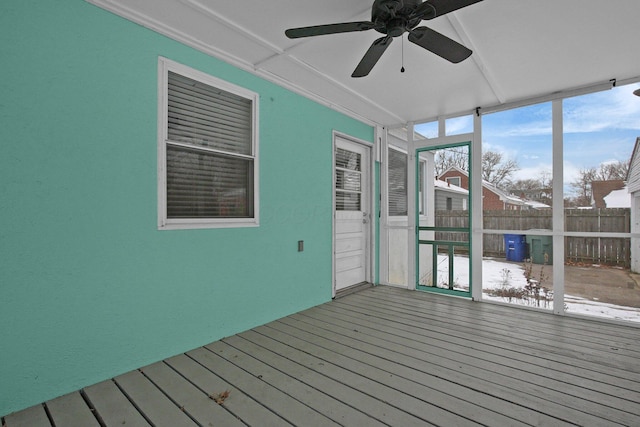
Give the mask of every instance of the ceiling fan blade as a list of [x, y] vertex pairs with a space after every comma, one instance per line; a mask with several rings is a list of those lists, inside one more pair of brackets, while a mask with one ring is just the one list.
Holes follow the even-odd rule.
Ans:
[[436, 18], [437, 14], [435, 7], [429, 1], [425, 1], [417, 6], [417, 7], [408, 19], [409, 20], [416, 18], [419, 18], [425, 20]]
[[358, 22], [352, 22], [332, 24], [287, 29], [285, 32], [286, 36], [291, 39], [298, 38], [315, 36], [349, 32], [364, 31], [376, 28], [378, 25], [372, 22], [366, 21], [360, 21]]
[[392, 43], [393, 37], [387, 36], [375, 40], [363, 57], [353, 73], [351, 77], [363, 77], [369, 74], [387, 48]]
[[471, 5], [483, 0], [428, 0], [424, 2], [432, 5], [435, 9], [435, 15], [431, 16], [427, 14], [423, 19], [429, 20], [434, 18], [454, 11]]
[[472, 53], [472, 51], [459, 43], [440, 33], [426, 27], [419, 27], [409, 32], [408, 40], [453, 63], [458, 63], [469, 57]]

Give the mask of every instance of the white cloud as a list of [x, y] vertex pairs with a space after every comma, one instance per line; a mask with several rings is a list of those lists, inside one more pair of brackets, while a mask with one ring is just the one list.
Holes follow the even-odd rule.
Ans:
[[563, 169], [564, 181], [565, 186], [570, 184], [572, 182], [576, 181], [580, 176], [580, 172], [581, 168], [571, 163], [572, 162], [565, 161], [563, 165]]
[[515, 172], [512, 178], [513, 180], [540, 179], [542, 174], [548, 173], [550, 176], [552, 169], [552, 165], [547, 163], [542, 163], [532, 166], [525, 167], [520, 169]]
[[617, 129], [640, 130], [640, 99], [631, 92], [640, 87], [640, 83], [616, 88], [612, 90], [569, 99], [564, 102], [564, 133], [586, 133]]
[[473, 116], [463, 116], [446, 120], [446, 135], [453, 135], [473, 132]]

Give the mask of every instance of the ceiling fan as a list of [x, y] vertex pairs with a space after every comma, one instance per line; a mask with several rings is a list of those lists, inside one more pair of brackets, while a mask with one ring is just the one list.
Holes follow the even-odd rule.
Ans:
[[408, 40], [413, 43], [453, 63], [458, 63], [469, 57], [472, 51], [459, 43], [425, 26], [417, 27], [422, 20], [429, 20], [473, 4], [483, 0], [406, 0], [373, 0], [371, 21], [361, 21], [293, 28], [285, 31], [286, 36], [291, 39], [348, 32], [364, 31], [373, 29], [386, 35], [374, 41], [352, 74], [352, 77], [364, 77], [371, 71], [394, 38], [409, 32]]

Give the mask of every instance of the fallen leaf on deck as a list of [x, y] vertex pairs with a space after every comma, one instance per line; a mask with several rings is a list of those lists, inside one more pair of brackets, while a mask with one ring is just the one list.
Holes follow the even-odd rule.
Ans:
[[209, 397], [217, 403], [221, 405], [223, 404], [225, 400], [229, 397], [231, 391], [227, 390], [226, 391], [216, 394], [210, 394]]

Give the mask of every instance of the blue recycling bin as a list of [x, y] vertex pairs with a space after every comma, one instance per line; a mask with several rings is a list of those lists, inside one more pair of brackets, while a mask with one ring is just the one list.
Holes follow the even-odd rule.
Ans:
[[525, 260], [527, 255], [527, 249], [526, 236], [518, 234], [504, 234], [505, 244], [506, 260], [509, 261], [521, 262]]

